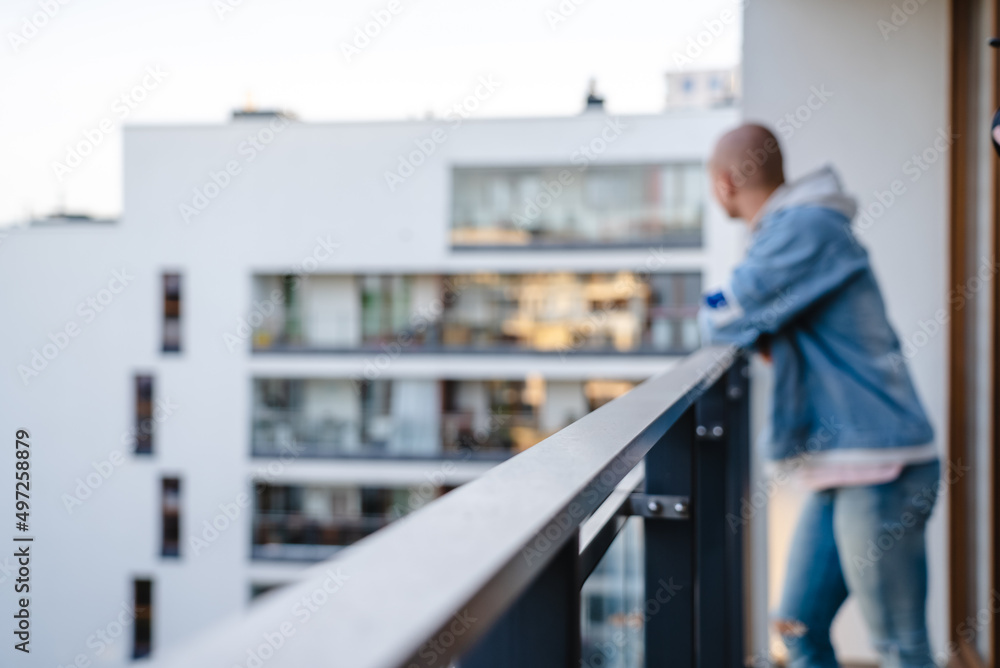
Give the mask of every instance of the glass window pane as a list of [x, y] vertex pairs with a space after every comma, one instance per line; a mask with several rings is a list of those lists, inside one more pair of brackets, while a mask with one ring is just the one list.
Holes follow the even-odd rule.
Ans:
[[486, 245], [509, 246], [547, 244], [575, 245], [661, 243], [700, 247], [704, 191], [704, 167], [698, 164], [637, 165], [592, 166], [582, 172], [575, 166], [519, 168], [455, 168], [452, 180], [452, 242], [456, 245]]
[[634, 517], [629, 519], [591, 575], [587, 579], [581, 591], [581, 665], [611, 668], [644, 668], [644, 628], [646, 611], [644, 593], [645, 583], [644, 579], [642, 519]]

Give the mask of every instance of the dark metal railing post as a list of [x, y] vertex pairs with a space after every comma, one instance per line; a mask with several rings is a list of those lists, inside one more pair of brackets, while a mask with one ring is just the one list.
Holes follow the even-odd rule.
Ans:
[[734, 639], [729, 644], [726, 665], [741, 666], [746, 664], [747, 650], [750, 646], [748, 619], [750, 606], [746, 588], [750, 575], [748, 516], [744, 512], [744, 504], [749, 502], [751, 449], [749, 417], [749, 368], [747, 358], [740, 357], [726, 375], [727, 417], [728, 427], [726, 473], [726, 555], [726, 587], [727, 637]]
[[[694, 665], [694, 610], [693, 528], [691, 520], [665, 520], [657, 518], [645, 518], [644, 525], [646, 583], [645, 646], [645, 664], [648, 668]], [[647, 454], [645, 462], [645, 494], [650, 495], [672, 495], [690, 497], [692, 492], [692, 470], [695, 433], [694, 408], [687, 410], [684, 414]], [[684, 514], [689, 516], [689, 508], [684, 508]]]
[[745, 638], [743, 581], [744, 555], [743, 525], [739, 520], [740, 506], [745, 494], [748, 477], [749, 447], [747, 436], [747, 385], [744, 373], [745, 361], [741, 358], [696, 404], [695, 484], [692, 501], [695, 539], [695, 576], [697, 595], [695, 603], [695, 625], [696, 665], [700, 668], [743, 665]]
[[577, 570], [579, 562], [579, 531], [575, 531], [529, 588], [472, 649], [458, 662], [461, 668], [580, 668], [581, 632], [580, 592]]
[[[745, 535], [740, 507], [747, 495], [749, 463], [748, 424], [748, 386], [745, 360], [741, 358], [721, 377], [646, 455], [646, 494], [688, 497], [687, 520], [645, 517], [646, 592], [647, 602], [645, 631], [647, 668], [668, 666], [708, 668], [743, 665], [745, 641]], [[664, 591], [670, 592], [667, 602], [663, 603]]]
[[695, 631], [696, 661], [694, 665], [700, 668], [715, 668], [726, 665], [726, 646], [730, 640], [726, 635], [726, 553], [725, 546], [727, 529], [724, 520], [726, 505], [726, 477], [727, 434], [725, 390], [724, 382], [719, 381], [696, 404], [695, 482], [692, 502], [695, 539], [695, 579], [698, 593], [695, 602]]

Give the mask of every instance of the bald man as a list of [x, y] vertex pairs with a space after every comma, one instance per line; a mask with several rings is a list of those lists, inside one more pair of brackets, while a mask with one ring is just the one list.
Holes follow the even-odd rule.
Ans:
[[786, 184], [780, 145], [767, 127], [746, 124], [721, 137], [708, 165], [714, 196], [730, 217], [744, 220], [751, 230], [748, 251], [726, 284], [706, 294], [700, 316], [705, 342], [727, 342], [764, 353], [773, 363], [775, 381], [771, 425], [759, 441], [779, 483], [792, 476], [809, 491], [791, 546], [781, 603], [774, 622], [788, 649], [790, 668], [834, 668], [838, 665], [830, 639], [831, 622], [848, 595], [856, 598], [884, 667], [904, 668], [933, 666], [925, 619], [927, 587], [925, 527], [936, 497], [941, 472], [932, 429], [914, 387], [867, 256], [850, 229], [857, 203], [843, 192], [835, 172], [829, 166]]

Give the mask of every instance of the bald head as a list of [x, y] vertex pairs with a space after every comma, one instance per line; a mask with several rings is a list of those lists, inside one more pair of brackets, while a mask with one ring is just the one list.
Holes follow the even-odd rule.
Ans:
[[717, 143], [709, 162], [709, 167], [716, 197], [731, 216], [750, 219], [762, 203], [776, 188], [784, 183], [782, 154], [777, 139], [767, 127], [755, 124], [745, 124], [723, 135]]
[[734, 186], [750, 188], [773, 188], [784, 183], [782, 156], [777, 139], [769, 129], [761, 125], [753, 124], [745, 124], [727, 133], [718, 141], [709, 164], [712, 169], [727, 172], [733, 175]]

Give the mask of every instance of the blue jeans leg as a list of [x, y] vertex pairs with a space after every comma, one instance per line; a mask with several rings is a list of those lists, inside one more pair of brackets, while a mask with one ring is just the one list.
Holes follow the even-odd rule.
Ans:
[[928, 582], [925, 529], [927, 521], [936, 500], [940, 476], [940, 462], [935, 461], [907, 466], [896, 480], [880, 485], [838, 488], [835, 492], [833, 527], [844, 575], [849, 591], [857, 600], [884, 668], [925, 668], [934, 666], [926, 626], [926, 605]]
[[836, 493], [831, 491], [813, 493], [806, 501], [797, 524], [788, 560], [782, 599], [774, 621], [781, 633], [789, 655], [788, 668], [838, 668], [830, 636], [830, 626], [838, 610], [848, 595], [833, 530]]

